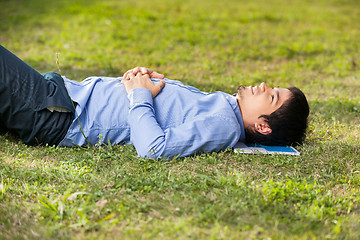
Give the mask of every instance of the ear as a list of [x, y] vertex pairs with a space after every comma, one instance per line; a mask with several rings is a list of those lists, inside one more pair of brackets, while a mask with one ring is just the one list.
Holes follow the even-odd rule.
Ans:
[[255, 131], [256, 131], [264, 135], [270, 134], [272, 131], [272, 130], [268, 124], [266, 123], [255, 123]]

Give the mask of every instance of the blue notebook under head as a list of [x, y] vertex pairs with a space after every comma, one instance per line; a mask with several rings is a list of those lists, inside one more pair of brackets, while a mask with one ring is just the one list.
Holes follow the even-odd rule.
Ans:
[[295, 155], [300, 155], [300, 152], [293, 147], [289, 146], [268, 146], [256, 144], [240, 142], [239, 142], [234, 146], [234, 150], [236, 153], [255, 154], [274, 154]]

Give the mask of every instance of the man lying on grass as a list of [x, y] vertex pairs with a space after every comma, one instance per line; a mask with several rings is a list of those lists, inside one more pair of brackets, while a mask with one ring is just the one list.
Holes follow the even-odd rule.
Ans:
[[303, 93], [297, 88], [270, 88], [264, 83], [254, 87], [239, 86], [236, 97], [222, 92], [205, 93], [193, 87], [184, 85], [181, 82], [165, 79], [163, 75], [146, 68], [135, 68], [126, 72], [123, 78], [97, 77], [90, 77], [81, 82], [73, 81], [54, 73], [40, 74], [0, 45], [0, 127], [2, 131], [9, 131], [18, 135], [25, 144], [33, 145], [44, 144], [64, 146], [95, 144], [101, 142], [115, 144], [133, 144], [139, 156], [150, 158], [185, 156], [206, 152], [217, 152], [233, 146], [239, 141], [246, 141], [269, 145], [292, 145], [301, 144], [305, 136], [309, 111], [308, 103]]

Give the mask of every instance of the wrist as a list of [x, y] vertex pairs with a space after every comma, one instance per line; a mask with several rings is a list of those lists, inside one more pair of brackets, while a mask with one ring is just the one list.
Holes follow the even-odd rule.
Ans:
[[153, 104], [153, 100], [151, 91], [145, 88], [139, 87], [140, 88], [135, 88], [129, 91], [127, 95], [128, 98], [130, 102], [130, 108], [137, 105], [147, 103], [152, 105]]

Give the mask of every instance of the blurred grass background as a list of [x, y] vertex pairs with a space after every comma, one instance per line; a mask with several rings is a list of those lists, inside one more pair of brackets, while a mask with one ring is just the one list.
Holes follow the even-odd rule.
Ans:
[[0, 43], [40, 72], [56, 71], [72, 79], [80, 80], [93, 75], [118, 76], [134, 66], [146, 66], [164, 74], [171, 79], [177, 79], [206, 91], [221, 90], [232, 94], [240, 84], [251, 85], [266, 82], [273, 86], [287, 87], [294, 85], [304, 90], [309, 99], [311, 114], [308, 136], [300, 157], [272, 156], [244, 156], [226, 152], [174, 160], [170, 162], [145, 161], [137, 158], [132, 146], [99, 147], [95, 149], [40, 147], [27, 147], [10, 135], [0, 136], [0, 238], [7, 239], [67, 239], [148, 238], [183, 239], [357, 239], [360, 234], [360, 146], [360, 30], [360, 4], [358, 0], [258, 0], [254, 1], [236, 0], [149, 1], [43, 0], [0, 0]]

